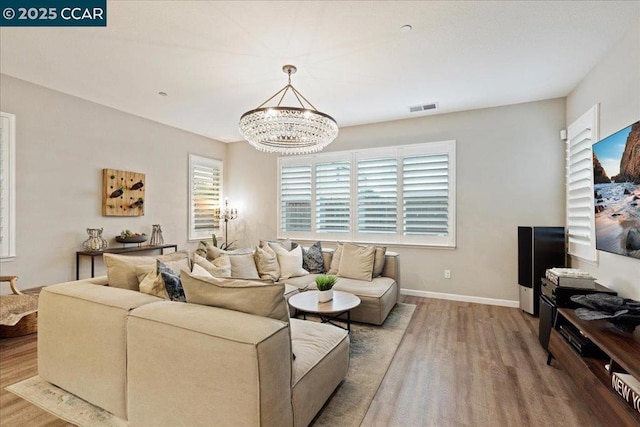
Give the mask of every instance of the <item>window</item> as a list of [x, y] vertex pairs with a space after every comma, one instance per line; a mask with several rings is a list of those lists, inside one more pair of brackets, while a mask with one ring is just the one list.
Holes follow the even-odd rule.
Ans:
[[448, 231], [449, 215], [449, 159], [447, 154], [433, 154], [429, 155], [411, 156], [403, 159], [403, 184], [402, 191], [404, 204], [403, 209], [404, 233], [408, 235], [446, 235]]
[[566, 218], [568, 242], [568, 253], [589, 261], [596, 261], [595, 220], [594, 203], [593, 196], [594, 192], [592, 146], [598, 139], [597, 125], [598, 121], [598, 106], [597, 104], [568, 127], [567, 138], [566, 165]]
[[13, 259], [16, 255], [16, 227], [15, 222], [16, 218], [15, 209], [15, 164], [16, 160], [15, 155], [15, 115], [7, 113], [0, 112], [0, 260], [4, 261]]
[[368, 159], [364, 158], [358, 161], [357, 181], [358, 203], [357, 207], [358, 213], [358, 232], [374, 234], [378, 233], [391, 234], [396, 234], [398, 218], [397, 210], [398, 190], [397, 186], [398, 178], [397, 158], [378, 158]]
[[210, 237], [219, 226], [219, 220], [215, 215], [215, 210], [220, 207], [222, 180], [222, 163], [221, 161], [190, 154], [189, 157], [189, 180], [190, 184], [189, 191], [189, 239], [194, 240], [206, 238]]
[[279, 237], [309, 239], [342, 240], [455, 247], [455, 141], [440, 142], [344, 152], [325, 153], [309, 156], [279, 158]]
[[321, 162], [315, 165], [316, 189], [315, 205], [316, 207], [316, 232], [321, 233], [348, 233], [350, 230], [350, 165], [349, 161]]
[[293, 165], [284, 167], [280, 169], [281, 196], [280, 200], [281, 214], [281, 228], [291, 231], [311, 231], [311, 165]]

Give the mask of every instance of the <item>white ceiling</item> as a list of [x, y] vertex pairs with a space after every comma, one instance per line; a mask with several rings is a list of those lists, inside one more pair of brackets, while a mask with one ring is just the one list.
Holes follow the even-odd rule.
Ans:
[[[123, 111], [226, 142], [241, 140], [237, 127], [240, 114], [259, 105], [287, 83], [281, 67], [289, 62], [300, 69], [293, 77], [293, 85], [320, 110], [333, 116], [341, 127], [368, 123], [566, 96], [613, 45], [640, 19], [640, 1], [281, 1], [108, 1], [108, 24], [106, 28], [0, 28], [0, 72]], [[440, 108], [436, 112], [408, 113], [409, 105], [437, 102]], [[401, 25], [412, 24], [413, 32], [401, 33]], [[169, 94], [165, 98], [158, 95], [159, 90]]]

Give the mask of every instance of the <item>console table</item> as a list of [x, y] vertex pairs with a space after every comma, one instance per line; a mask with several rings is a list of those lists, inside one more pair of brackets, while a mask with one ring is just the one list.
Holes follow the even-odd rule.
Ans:
[[80, 256], [91, 257], [91, 276], [93, 279], [95, 272], [95, 265], [94, 261], [95, 257], [100, 256], [104, 253], [118, 254], [122, 254], [146, 251], [155, 250], [160, 250], [160, 254], [164, 254], [164, 249], [168, 248], [172, 248], [177, 252], [177, 244], [167, 244], [163, 245], [154, 245], [140, 246], [121, 248], [111, 248], [100, 251], [80, 251], [76, 252], [76, 280], [79, 280], [80, 270]]
[[[636, 328], [635, 334], [619, 332], [605, 320], [584, 321], [576, 316], [573, 309], [559, 308], [554, 327], [551, 333], [549, 343], [549, 355], [559, 363], [573, 380], [576, 386], [584, 391], [584, 398], [598, 418], [606, 425], [616, 425], [625, 426], [640, 425], [640, 414], [634, 411], [611, 387], [611, 374], [604, 367], [609, 363], [611, 372], [625, 372], [640, 380], [640, 328]], [[588, 355], [582, 356], [560, 333], [560, 327], [571, 328], [583, 337], [588, 339], [595, 345]]]

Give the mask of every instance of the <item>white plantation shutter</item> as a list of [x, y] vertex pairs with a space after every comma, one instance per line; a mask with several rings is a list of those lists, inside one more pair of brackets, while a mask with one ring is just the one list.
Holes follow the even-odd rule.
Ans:
[[358, 160], [357, 181], [358, 200], [357, 209], [358, 214], [357, 223], [359, 233], [371, 233], [396, 234], [398, 222], [397, 206], [398, 200], [398, 161], [396, 157], [383, 159], [364, 159]]
[[2, 112], [0, 112], [0, 260], [11, 260], [16, 256], [15, 199], [15, 115]]
[[350, 230], [350, 206], [351, 202], [350, 193], [351, 187], [350, 180], [351, 170], [349, 161], [340, 161], [338, 162], [320, 163], [316, 164], [315, 171], [315, 190], [316, 212], [316, 232], [321, 233], [348, 233]]
[[204, 157], [189, 154], [190, 172], [190, 239], [198, 239], [210, 237], [219, 226], [219, 220], [214, 214], [216, 209], [220, 207], [222, 184], [222, 162]]
[[408, 235], [418, 235], [447, 236], [449, 232], [449, 158], [447, 153], [439, 154], [405, 157], [403, 161], [402, 193], [403, 197], [403, 234]]
[[279, 177], [279, 237], [299, 238], [303, 239], [348, 240], [356, 242], [389, 243], [455, 247], [455, 140], [431, 143], [407, 145], [345, 152], [322, 153], [309, 156], [283, 157], [278, 159]]
[[569, 254], [591, 261], [596, 261], [594, 195], [592, 146], [597, 140], [598, 106], [596, 105], [568, 127], [567, 137], [566, 166], [566, 218]]
[[312, 171], [310, 163], [305, 165], [295, 165], [282, 167], [280, 171], [280, 230], [287, 232], [311, 231], [311, 205]]

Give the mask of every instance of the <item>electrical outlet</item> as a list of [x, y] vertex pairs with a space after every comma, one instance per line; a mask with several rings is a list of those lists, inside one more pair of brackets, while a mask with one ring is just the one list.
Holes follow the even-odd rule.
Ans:
[[444, 278], [446, 279], [450, 279], [451, 277], [451, 270], [444, 270]]

